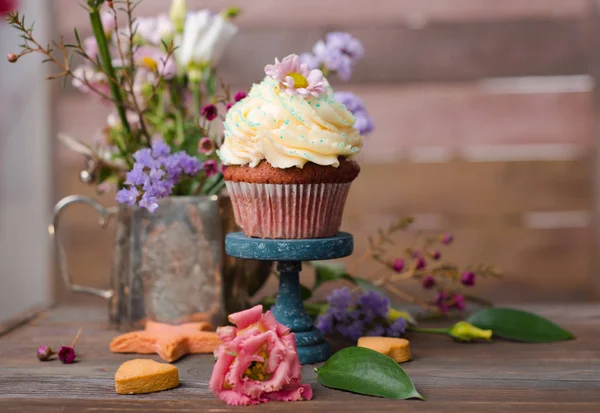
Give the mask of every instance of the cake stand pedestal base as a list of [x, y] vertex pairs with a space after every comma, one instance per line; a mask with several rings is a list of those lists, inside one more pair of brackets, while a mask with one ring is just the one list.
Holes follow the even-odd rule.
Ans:
[[330, 349], [321, 332], [315, 327], [311, 318], [306, 314], [301, 295], [299, 276], [302, 261], [324, 260], [344, 257], [350, 255], [353, 250], [353, 238], [351, 234], [341, 232], [330, 238], [308, 239], [262, 239], [246, 237], [243, 233], [231, 233], [226, 236], [226, 253], [231, 256], [249, 259], [278, 261], [277, 269], [280, 274], [279, 290], [275, 306], [271, 309], [278, 322], [290, 328], [294, 332], [299, 358], [301, 364], [312, 364], [327, 360], [330, 354]]

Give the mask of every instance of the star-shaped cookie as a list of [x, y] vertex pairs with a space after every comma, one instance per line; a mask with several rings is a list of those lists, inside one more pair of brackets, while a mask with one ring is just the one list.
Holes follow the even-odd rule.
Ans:
[[164, 361], [173, 362], [189, 353], [211, 353], [222, 343], [215, 332], [211, 331], [212, 327], [210, 323], [204, 322], [192, 322], [179, 325], [173, 325], [147, 321], [144, 330], [126, 333], [116, 337], [110, 342], [110, 351], [119, 353], [158, 354]]

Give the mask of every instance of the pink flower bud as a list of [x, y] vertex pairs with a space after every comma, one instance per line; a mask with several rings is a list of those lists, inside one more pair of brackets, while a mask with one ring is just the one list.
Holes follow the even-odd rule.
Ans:
[[441, 252], [436, 250], [431, 254], [430, 255], [432, 259], [436, 261], [440, 259], [441, 257]]
[[246, 97], [247, 95], [245, 91], [239, 91], [235, 94], [234, 99], [235, 100], [233, 101], [238, 102]]
[[215, 175], [218, 173], [219, 169], [217, 162], [213, 160], [206, 160], [208, 161], [204, 162], [204, 167], [203, 167], [207, 177], [210, 177]]
[[418, 257], [416, 261], [416, 269], [419, 270], [420, 270], [426, 267], [426, 262], [424, 258], [422, 257]]
[[218, 111], [217, 107], [213, 104], [208, 104], [202, 108], [201, 114], [204, 117], [209, 121], [211, 121], [215, 119], [218, 115]]
[[425, 289], [429, 289], [433, 287], [436, 283], [434, 276], [428, 275], [422, 279], [422, 287]]
[[475, 284], [476, 274], [470, 271], [467, 271], [462, 273], [461, 278], [461, 283], [466, 286], [472, 286]]
[[394, 271], [400, 273], [404, 268], [404, 260], [401, 258], [396, 258], [394, 261], [392, 266], [393, 266]]
[[10, 63], [16, 63], [19, 57], [15, 54], [13, 53], [9, 53], [7, 56], [7, 58]]
[[208, 155], [212, 153], [215, 149], [215, 145], [212, 139], [208, 137], [203, 137], [199, 142], [198, 148], [198, 152]]
[[448, 245], [452, 243], [454, 239], [453, 235], [448, 233], [446, 233], [440, 236], [440, 240], [444, 245]]
[[466, 307], [464, 295], [459, 294], [455, 294], [452, 298], [453, 306], [454, 307], [460, 311], [463, 311]]
[[37, 358], [41, 361], [47, 361], [51, 356], [55, 354], [53, 351], [50, 346], [42, 346], [38, 348], [37, 353]]
[[235, 103], [236, 102], [230, 102], [228, 104], [227, 102], [226, 108], [227, 113]]

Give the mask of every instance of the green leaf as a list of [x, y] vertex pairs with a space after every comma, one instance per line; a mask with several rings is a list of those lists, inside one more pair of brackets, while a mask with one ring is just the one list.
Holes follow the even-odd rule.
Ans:
[[573, 339], [574, 335], [548, 320], [537, 315], [524, 311], [507, 308], [489, 308], [480, 311], [469, 317], [466, 321], [482, 329], [491, 329], [494, 336], [500, 337], [506, 339], [524, 342], [553, 342]]
[[346, 274], [344, 265], [338, 262], [313, 261], [311, 264], [315, 269], [316, 274], [315, 278], [315, 282], [313, 286], [313, 291], [326, 282], [339, 280], [344, 279], [348, 279], [349, 275]]
[[394, 399], [407, 399], [414, 398], [425, 400], [416, 390], [412, 381], [402, 367], [389, 357], [373, 350], [360, 347], [349, 347], [335, 353], [318, 371], [318, 382], [327, 387], [361, 394]]
[[300, 286], [301, 292], [301, 296], [303, 301], [305, 301], [311, 298], [312, 296], [312, 291], [307, 287], [301, 284]]

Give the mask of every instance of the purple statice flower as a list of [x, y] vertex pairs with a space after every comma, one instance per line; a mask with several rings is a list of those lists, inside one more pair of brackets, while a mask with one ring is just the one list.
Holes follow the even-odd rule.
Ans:
[[347, 330], [347, 334], [351, 340], [356, 341], [362, 336], [364, 335], [365, 328], [365, 324], [363, 321], [359, 320], [353, 320], [348, 326]]
[[384, 326], [380, 323], [373, 325], [364, 335], [369, 336], [382, 336], [385, 334], [386, 330]]
[[368, 291], [360, 296], [357, 301], [357, 305], [361, 310], [367, 319], [374, 319], [378, 317], [382, 317], [384, 318], [388, 316], [389, 308], [389, 299], [381, 294], [375, 291]]
[[131, 206], [135, 205], [137, 201], [139, 195], [139, 191], [134, 186], [129, 188], [124, 188], [117, 192], [116, 197], [117, 202]]
[[318, 317], [316, 325], [324, 334], [332, 334], [336, 333], [347, 339], [354, 341], [365, 335], [380, 336], [387, 335], [396, 337], [402, 334], [406, 328], [404, 319], [391, 320], [389, 314], [389, 299], [376, 291], [365, 292], [355, 297], [347, 287], [334, 290], [328, 297], [329, 308], [326, 313]]
[[302, 63], [313, 69], [321, 67], [327, 72], [335, 72], [342, 80], [347, 81], [351, 78], [352, 68], [364, 55], [364, 49], [360, 41], [348, 33], [340, 32], [332, 32], [327, 34], [326, 38], [317, 42], [313, 48], [312, 54], [306, 53], [301, 56]]
[[328, 313], [332, 316], [335, 321], [339, 322], [343, 322], [347, 320], [349, 316], [349, 311], [353, 301], [353, 298], [350, 289], [346, 287], [334, 290], [328, 297], [329, 308]]
[[117, 202], [132, 206], [136, 204], [152, 213], [156, 211], [160, 199], [171, 195], [174, 188], [184, 176], [194, 176], [202, 170], [202, 163], [196, 158], [189, 155], [183, 151], [171, 154], [171, 148], [162, 141], [158, 140], [153, 143], [151, 148], [143, 148], [133, 154], [135, 162], [131, 171], [126, 174], [125, 187], [116, 193]]
[[334, 332], [334, 320], [332, 315], [328, 313], [327, 314], [321, 315], [317, 318], [316, 325], [317, 328], [324, 334], [330, 334]]
[[361, 98], [352, 92], [340, 91], [335, 93], [335, 97], [338, 102], [342, 104], [355, 116], [356, 120], [354, 126], [362, 136], [371, 133], [374, 129], [374, 123], [367, 111]]
[[300, 58], [301, 63], [306, 65], [310, 70], [318, 69], [322, 62], [319, 59], [319, 58], [312, 53], [303, 53], [299, 56]]
[[394, 322], [390, 324], [386, 331], [387, 336], [394, 337], [399, 337], [403, 335], [406, 329], [406, 320], [401, 317], [397, 318]]

